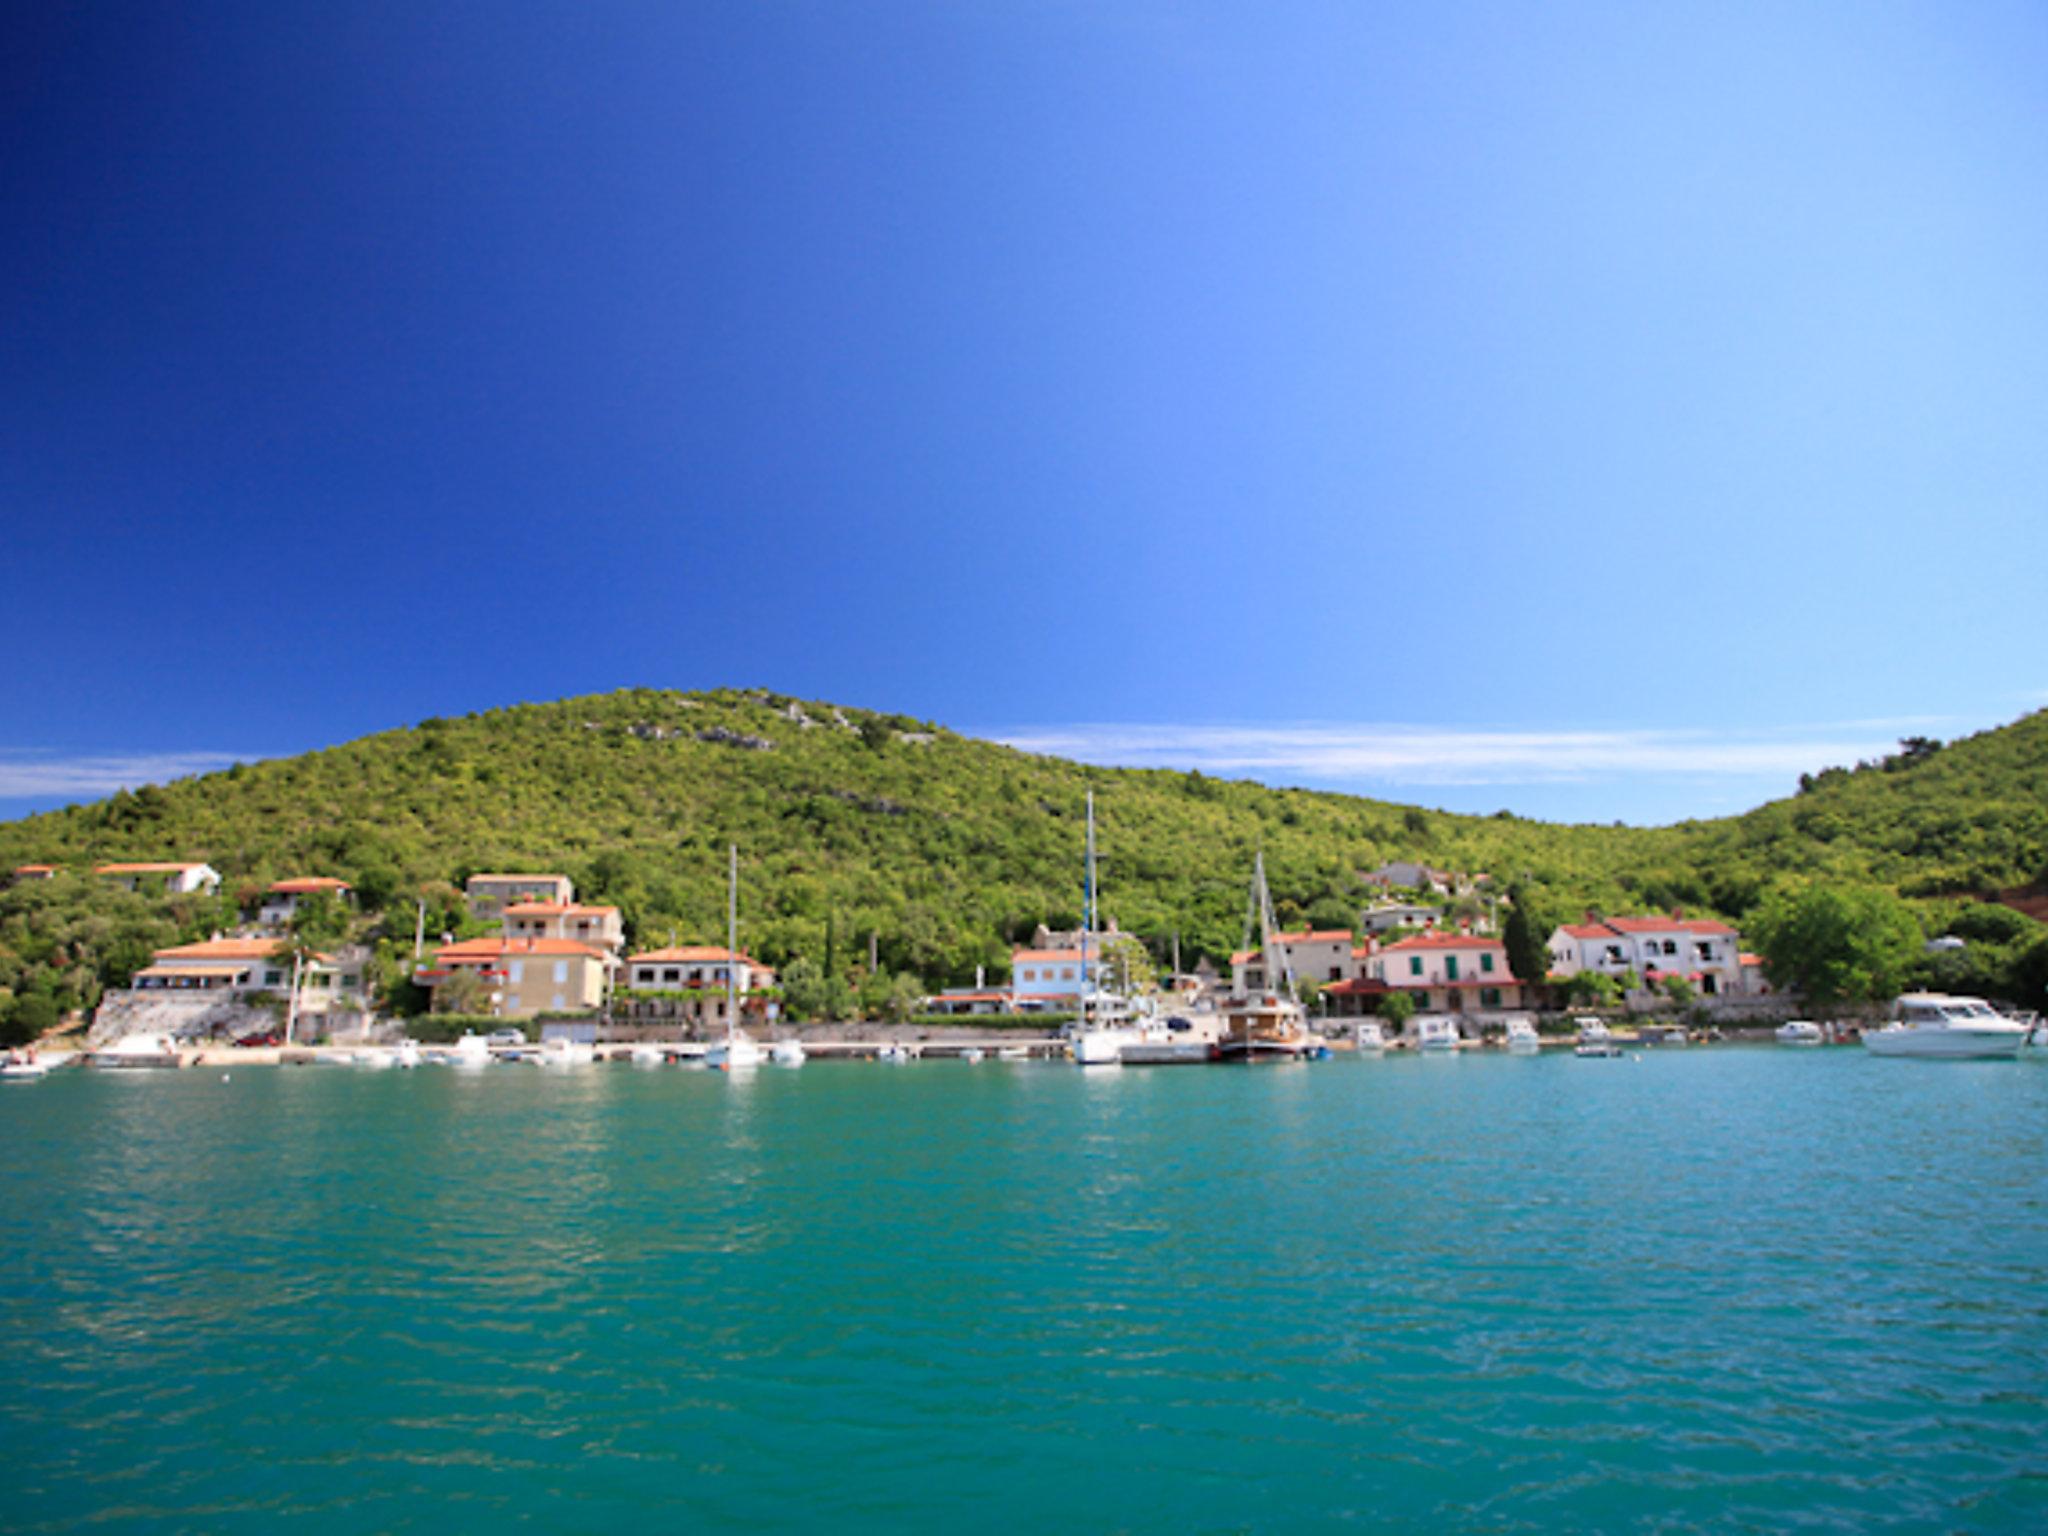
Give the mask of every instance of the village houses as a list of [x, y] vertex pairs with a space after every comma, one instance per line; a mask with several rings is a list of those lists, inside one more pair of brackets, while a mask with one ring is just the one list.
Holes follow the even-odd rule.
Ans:
[[574, 902], [573, 884], [567, 876], [556, 874], [503, 874], [481, 873], [470, 876], [465, 885], [466, 898], [473, 913], [481, 918], [500, 918], [508, 905], [524, 902], [567, 904]]
[[[756, 994], [776, 986], [776, 972], [748, 954], [720, 946], [671, 946], [633, 954], [625, 962], [627, 985], [635, 995], [630, 1005], [631, 1016], [641, 1019], [655, 1012], [704, 1030], [725, 1027], [728, 1021], [728, 987], [738, 999], [741, 1016], [767, 1010]], [[649, 1000], [641, 994], [673, 994]]]
[[222, 876], [208, 864], [192, 862], [115, 862], [95, 866], [94, 874], [131, 890], [159, 889], [168, 894], [210, 894], [219, 888]]
[[620, 909], [611, 905], [584, 905], [571, 902], [523, 901], [507, 904], [503, 910], [503, 928], [506, 936], [569, 939], [596, 947], [615, 955], [625, 941]]
[[288, 927], [297, 913], [301, 900], [320, 894], [346, 901], [353, 890], [348, 882], [332, 877], [302, 877], [277, 881], [270, 885], [258, 907], [257, 920], [262, 926], [274, 929]]
[[[150, 965], [134, 975], [132, 986], [142, 992], [214, 992], [238, 994], [271, 993], [288, 996], [293, 986], [293, 963], [282, 939], [217, 937], [204, 941], [156, 950]], [[352, 1011], [367, 1007], [366, 952], [344, 951], [338, 955], [314, 952], [306, 956], [298, 974], [298, 1007], [301, 1012]]]
[[597, 1010], [605, 1000], [611, 962], [605, 951], [588, 944], [561, 938], [516, 938], [499, 934], [439, 946], [433, 966], [416, 971], [414, 981], [434, 993], [434, 1006], [444, 1012], [441, 988], [457, 973], [475, 974], [483, 984], [483, 1012], [499, 1018], [529, 1017], [544, 1013], [587, 1013]]
[[1738, 932], [1720, 921], [1686, 918], [1681, 910], [1665, 916], [1603, 918], [1589, 911], [1581, 923], [1560, 925], [1547, 943], [1551, 980], [1564, 981], [1584, 970], [1619, 978], [1632, 972], [1648, 987], [1669, 976], [1681, 976], [1696, 985], [1703, 996], [1736, 995], [1748, 990]]

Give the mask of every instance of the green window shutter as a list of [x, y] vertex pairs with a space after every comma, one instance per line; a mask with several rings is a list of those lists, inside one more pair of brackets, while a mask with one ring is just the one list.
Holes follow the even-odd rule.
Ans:
[[1423, 962], [1420, 956], [1411, 956], [1409, 962], [1410, 976], [1421, 976], [1423, 972]]
[[1491, 973], [1494, 969], [1494, 958], [1491, 952], [1483, 952], [1480, 958], [1482, 972]]
[[1456, 955], [1446, 956], [1446, 979], [1450, 981], [1456, 981], [1459, 975], [1458, 968], [1458, 959]]

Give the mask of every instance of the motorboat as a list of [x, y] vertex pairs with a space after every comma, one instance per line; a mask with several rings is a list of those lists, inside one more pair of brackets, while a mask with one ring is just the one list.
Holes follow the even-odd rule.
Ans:
[[1540, 1037], [1533, 1022], [1526, 1018], [1515, 1018], [1508, 1021], [1506, 1027], [1505, 1047], [1511, 1053], [1521, 1055], [1533, 1055], [1539, 1053], [1541, 1046]]
[[1574, 1049], [1577, 1056], [1591, 1058], [1621, 1057], [1624, 1053], [1620, 1044], [1614, 1040], [1606, 1022], [1597, 1018], [1581, 1018], [1576, 1021], [1577, 1035]]
[[1360, 1054], [1383, 1054], [1387, 1048], [1387, 1043], [1382, 1025], [1377, 1019], [1360, 1020], [1354, 1027], [1354, 1045]]
[[452, 1052], [445, 1058], [450, 1064], [465, 1068], [480, 1068], [492, 1064], [492, 1053], [487, 1037], [466, 1031], [456, 1043]]
[[912, 1053], [909, 1047], [899, 1042], [888, 1042], [881, 1046], [876, 1057], [879, 1062], [890, 1065], [906, 1065], [912, 1060]]
[[656, 1067], [666, 1064], [667, 1054], [659, 1044], [643, 1042], [634, 1046], [629, 1054], [633, 1066]]
[[538, 1053], [541, 1066], [561, 1068], [591, 1064], [596, 1058], [593, 1044], [560, 1037], [543, 1040]]
[[422, 1066], [424, 1058], [419, 1043], [406, 1037], [394, 1043], [390, 1048], [394, 1067], [405, 1069], [414, 1069]]
[[774, 1042], [770, 1053], [773, 1064], [780, 1067], [795, 1068], [803, 1066], [808, 1058], [808, 1053], [801, 1040], [793, 1036], [787, 1036]]
[[171, 1036], [159, 1033], [139, 1033], [125, 1036], [91, 1053], [86, 1060], [95, 1068], [114, 1069], [172, 1069], [184, 1067], [185, 1060]]
[[40, 1059], [31, 1051], [10, 1051], [0, 1062], [0, 1079], [15, 1081], [33, 1081], [46, 1076], [50, 1070], [50, 1064]]
[[714, 1070], [745, 1070], [760, 1067], [768, 1058], [768, 1053], [761, 1044], [745, 1031], [735, 1027], [729, 1030], [723, 1039], [713, 1043], [703, 1054], [703, 1065]]
[[1906, 995], [1897, 1000], [1897, 1017], [1881, 1029], [1862, 1031], [1863, 1044], [1875, 1056], [1939, 1059], [2013, 1059], [2030, 1032], [2026, 1024], [2003, 1016], [1979, 998], [1924, 993]]
[[1433, 1054], [1452, 1053], [1460, 1049], [1459, 1031], [1455, 1021], [1447, 1018], [1427, 1017], [1416, 1020], [1416, 1036], [1417, 1048], [1420, 1052]]
[[969, 1064], [978, 1064], [986, 1058], [983, 1048], [970, 1046], [963, 1049], [959, 1054], [959, 1059], [963, 1062]]
[[1791, 1020], [1780, 1026], [1774, 1032], [1777, 1042], [1781, 1045], [1793, 1047], [1818, 1047], [1824, 1043], [1824, 1032], [1817, 1022], [1806, 1020]]
[[1027, 1047], [1014, 1045], [1001, 1047], [997, 1050], [997, 1057], [999, 1061], [1014, 1062], [1028, 1061], [1031, 1053]]

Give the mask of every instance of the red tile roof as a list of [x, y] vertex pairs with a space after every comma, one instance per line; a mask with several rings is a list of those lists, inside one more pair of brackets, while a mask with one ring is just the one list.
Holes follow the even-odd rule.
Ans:
[[274, 938], [221, 938], [157, 950], [154, 955], [159, 962], [167, 959], [232, 961], [270, 958], [282, 945], [284, 941]]
[[611, 905], [588, 905], [573, 903], [531, 901], [511, 903], [504, 908], [506, 915], [550, 916], [561, 915], [587, 915], [594, 916], [619, 913], [619, 908]]
[[322, 892], [342, 892], [352, 889], [349, 882], [332, 877], [303, 877], [276, 881], [270, 885], [269, 892], [276, 894], [310, 894]]
[[568, 939], [488, 936], [439, 947], [436, 952], [437, 960], [445, 965], [528, 955], [575, 956], [604, 959], [603, 952], [595, 947]]
[[52, 874], [56, 871], [54, 865], [44, 864], [23, 864], [15, 868], [13, 872], [18, 875], [25, 874]]
[[1317, 930], [1297, 932], [1280, 932], [1272, 934], [1272, 941], [1277, 944], [1296, 944], [1314, 942], [1350, 942], [1353, 936], [1349, 929], [1334, 930]]
[[[1013, 950], [1011, 957], [1012, 964], [1039, 964], [1078, 963], [1082, 958], [1082, 950], [1077, 949], [1047, 950], [1019, 949]], [[1092, 954], [1099, 957], [1100, 950], [1091, 950]]]
[[744, 952], [734, 953], [725, 947], [713, 946], [682, 946], [663, 948], [630, 955], [627, 964], [651, 964], [725, 962], [736, 958], [737, 962], [752, 966], [760, 966], [760, 962]]
[[1461, 933], [1432, 932], [1413, 936], [1383, 947], [1378, 953], [1386, 954], [1416, 950], [1436, 950], [1477, 948], [1504, 951], [1504, 945], [1499, 938]]
[[181, 862], [131, 862], [109, 863], [95, 866], [94, 872], [98, 874], [128, 874], [173, 873], [204, 867], [203, 861], [185, 861]]

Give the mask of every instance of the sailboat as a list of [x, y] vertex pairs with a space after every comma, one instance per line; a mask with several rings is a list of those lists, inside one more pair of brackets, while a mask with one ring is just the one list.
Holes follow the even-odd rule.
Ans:
[[1306, 1011], [1295, 995], [1293, 980], [1272, 940], [1275, 921], [1261, 850], [1256, 857], [1246, 925], [1246, 938], [1254, 918], [1259, 927], [1264, 987], [1227, 1000], [1223, 1008], [1223, 1029], [1217, 1050], [1221, 1060], [1249, 1062], [1298, 1059], [1325, 1055], [1328, 1046], [1308, 1029]]
[[1124, 1047], [1144, 1043], [1149, 1035], [1139, 1022], [1131, 998], [1103, 988], [1095, 974], [1097, 966], [1091, 964], [1091, 947], [1096, 926], [1096, 873], [1093, 789], [1087, 792], [1086, 875], [1082, 947], [1080, 1016], [1070, 1035], [1070, 1048], [1076, 1065], [1122, 1065]]
[[737, 992], [737, 845], [729, 845], [728, 942], [726, 959], [727, 985], [726, 1032], [724, 1040], [708, 1049], [703, 1058], [705, 1066], [717, 1070], [751, 1069], [760, 1066], [766, 1057], [763, 1047], [739, 1026]]

